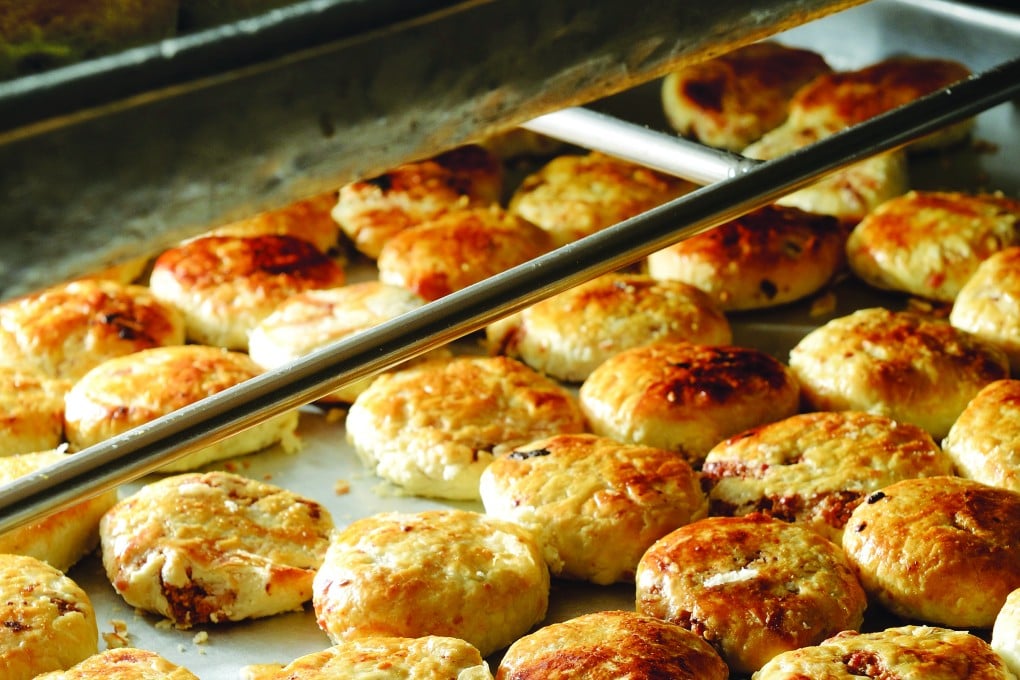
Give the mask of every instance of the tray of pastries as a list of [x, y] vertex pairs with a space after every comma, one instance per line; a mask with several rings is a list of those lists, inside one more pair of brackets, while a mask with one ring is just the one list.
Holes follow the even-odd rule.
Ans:
[[[1012, 161], [1020, 144], [1015, 103], [1006, 103], [905, 147], [866, 159], [758, 210], [521, 310], [480, 331], [176, 460], [160, 470], [0, 537], [0, 666], [8, 678], [99, 678], [115, 670], [143, 677], [217, 678], [418, 677], [755, 678], [851, 677], [1016, 678], [1020, 668], [1020, 437], [1017, 433], [1020, 351], [1020, 174]], [[519, 130], [424, 159], [177, 243], [154, 256], [0, 304], [1, 478], [10, 481], [95, 444], [696, 189], [685, 180]], [[1017, 56], [1020, 16], [935, 0], [875, 0], [598, 101], [600, 111], [757, 158], [768, 159]]]

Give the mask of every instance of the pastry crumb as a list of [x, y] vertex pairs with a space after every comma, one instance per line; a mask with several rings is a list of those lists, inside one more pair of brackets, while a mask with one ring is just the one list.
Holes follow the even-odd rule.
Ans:
[[106, 644], [108, 649], [113, 649], [122, 648], [130, 646], [130, 637], [126, 622], [118, 619], [111, 619], [112, 632], [105, 632], [101, 634]]
[[344, 479], [340, 479], [335, 481], [334, 486], [334, 493], [339, 496], [348, 494], [351, 490], [351, 485], [349, 481]]
[[833, 291], [829, 291], [813, 299], [811, 304], [809, 313], [811, 317], [818, 317], [830, 314], [836, 310], [838, 301], [836, 295]]
[[193, 643], [197, 645], [202, 645], [206, 644], [209, 640], [209, 636], [207, 631], [200, 631], [193, 636]]

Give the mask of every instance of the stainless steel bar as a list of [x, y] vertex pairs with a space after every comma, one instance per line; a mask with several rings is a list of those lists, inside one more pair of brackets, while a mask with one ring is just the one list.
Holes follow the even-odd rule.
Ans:
[[168, 462], [239, 431], [259, 421], [322, 396], [343, 385], [468, 334], [497, 319], [600, 274], [610, 272], [681, 239], [695, 235], [800, 188], [827, 173], [879, 152], [896, 147], [1020, 95], [1020, 59], [1015, 59], [958, 84], [729, 179], [714, 184], [441, 299], [391, 321], [317, 351], [285, 367], [275, 370], [67, 458], [63, 461], [0, 488], [0, 533], [154, 470]]
[[522, 124], [523, 128], [623, 159], [633, 161], [654, 169], [704, 185], [736, 176], [756, 166], [761, 162], [729, 152], [708, 147], [679, 137], [640, 126], [602, 113], [579, 107], [571, 107], [535, 118]]

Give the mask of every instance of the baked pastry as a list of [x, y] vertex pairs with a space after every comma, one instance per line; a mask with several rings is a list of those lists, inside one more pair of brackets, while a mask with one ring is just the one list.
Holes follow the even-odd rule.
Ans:
[[184, 344], [185, 336], [182, 317], [174, 307], [161, 301], [145, 287], [124, 285], [107, 280], [82, 280], [52, 287], [0, 305], [0, 364], [50, 377], [74, 381], [105, 359], [159, 346]]
[[786, 652], [775, 657], [752, 676], [753, 680], [800, 680], [804, 678], [901, 678], [905, 680], [1014, 680], [985, 640], [966, 632], [937, 627], [909, 625], [872, 632], [843, 631], [820, 644]]
[[51, 379], [33, 372], [21, 370], [15, 367], [0, 365], [0, 457], [20, 453], [39, 451], [56, 448], [63, 440], [64, 393], [71, 387], [71, 381]]
[[374, 473], [414, 495], [467, 500], [479, 500], [478, 484], [481, 473], [493, 458], [535, 439], [555, 434], [583, 432], [587, 426], [575, 397], [563, 387], [512, 358], [461, 356], [434, 359], [380, 375], [352, 404], [346, 420], [347, 438], [359, 457]]
[[0, 553], [0, 619], [3, 623], [3, 633], [0, 637], [0, 664], [5, 680], [30, 680], [42, 673], [69, 667], [97, 652], [98, 629], [92, 604], [87, 594], [70, 578], [57, 569], [33, 557]]
[[1000, 656], [1008, 669], [1015, 674], [1020, 674], [1020, 587], [1010, 593], [996, 618], [993, 626], [991, 642], [992, 649]]
[[873, 494], [854, 510], [844, 532], [843, 547], [869, 595], [892, 612], [906, 618], [961, 628], [990, 628], [1009, 593], [1020, 586], [1020, 494], [957, 477], [933, 477], [898, 481]]
[[[66, 571], [80, 559], [92, 551], [99, 543], [98, 527], [101, 516], [117, 502], [117, 489], [111, 489], [29, 523], [19, 526], [0, 535], [0, 553], [27, 555], [41, 560], [62, 571]], [[58, 450], [48, 450], [14, 455], [0, 458], [0, 484], [6, 484], [50, 466], [66, 458], [66, 454]]]
[[477, 143], [491, 152], [504, 161], [512, 161], [554, 155], [566, 147], [566, 143], [558, 139], [541, 134], [522, 127], [515, 127], [486, 137]]
[[188, 339], [198, 343], [240, 350], [247, 350], [249, 332], [287, 297], [305, 290], [341, 286], [345, 280], [344, 269], [309, 242], [295, 237], [267, 234], [249, 237], [209, 236], [192, 240], [163, 252], [155, 259], [149, 283], [154, 295], [181, 310], [184, 317]]
[[659, 281], [642, 274], [613, 273], [598, 277], [489, 325], [485, 331], [490, 351], [519, 358], [536, 370], [563, 381], [582, 382], [600, 364], [614, 354], [629, 348], [658, 341], [686, 341], [705, 345], [730, 344], [732, 335], [728, 320], [704, 292], [681, 281]]
[[17, 0], [0, 5], [0, 80], [34, 73], [152, 42], [174, 35], [177, 23], [178, 0], [80, 0], [57, 2], [41, 2], [37, 0]]
[[[313, 351], [414, 310], [423, 305], [425, 300], [406, 288], [375, 281], [365, 281], [335, 288], [307, 291], [293, 295], [285, 300], [250, 333], [249, 340], [249, 356], [265, 370], [273, 369], [293, 361]], [[351, 403], [371, 382], [374, 377], [367, 377], [345, 386], [321, 399], [321, 403]], [[437, 356], [444, 350], [436, 350], [424, 356]]]
[[800, 414], [751, 429], [720, 442], [708, 454], [701, 471], [710, 488], [710, 514], [731, 516], [759, 512], [809, 528], [839, 544], [846, 524], [852, 512], [870, 493], [901, 479], [954, 474], [952, 461], [923, 429], [882, 416], [850, 411]]
[[604, 584], [632, 581], [639, 558], [651, 544], [673, 529], [705, 516], [709, 507], [698, 476], [683, 459], [671, 451], [627, 444], [589, 434], [559, 435], [531, 442], [493, 460], [480, 477], [480, 495], [487, 514], [519, 524], [532, 532], [541, 547], [552, 575]]
[[[799, 127], [812, 127], [823, 126], [839, 129], [860, 123], [966, 78], [971, 74], [966, 65], [947, 59], [897, 55], [855, 70], [833, 72], [821, 75], [797, 91], [790, 102], [789, 123]], [[947, 146], [964, 138], [974, 126], [971, 118], [915, 141], [911, 149], [920, 150]]]
[[335, 677], [342, 677], [348, 680], [380, 680], [382, 676], [396, 680], [492, 680], [492, 673], [476, 648], [466, 641], [456, 638], [431, 635], [418, 637], [371, 636], [344, 640], [329, 648], [299, 658], [282, 668], [276, 677], [292, 680], [324, 680]]
[[834, 319], [808, 333], [790, 351], [789, 366], [799, 379], [804, 400], [813, 410], [854, 410], [889, 416], [897, 421], [915, 424], [925, 429], [937, 440], [944, 436], [972, 397], [985, 385], [1008, 376], [1008, 361], [1000, 350], [942, 321], [929, 319], [911, 312], [896, 312], [881, 308], [867, 308]]
[[732, 311], [765, 308], [784, 304], [812, 295], [831, 281], [843, 264], [846, 231], [833, 216], [808, 213], [796, 208], [770, 205], [651, 254], [646, 260], [648, 274], [656, 278], [684, 281], [708, 293], [723, 311]]
[[952, 461], [959, 475], [986, 484], [1020, 492], [1020, 429], [1017, 425], [1020, 417], [1020, 380], [1006, 379], [990, 383], [981, 389], [965, 407], [942, 442], [942, 448]]
[[[263, 212], [249, 218], [238, 220], [215, 228], [202, 236], [212, 236], [248, 237], [266, 235], [275, 235], [296, 237], [311, 243], [323, 253], [334, 254], [339, 247], [340, 228], [332, 217], [331, 212], [337, 201], [337, 191], [329, 191], [290, 204], [282, 208]], [[204, 0], [204, 5], [210, 0]]]
[[547, 231], [556, 246], [567, 244], [646, 211], [694, 189], [695, 184], [632, 163], [596, 152], [585, 155], [563, 155], [553, 159], [523, 180], [510, 199], [509, 210]]
[[494, 204], [484, 208], [450, 210], [441, 215], [396, 233], [380, 249], [377, 262], [380, 281], [407, 288], [427, 300], [434, 300], [530, 260], [550, 250], [552, 245], [546, 232], [516, 215], [505, 211]]
[[[854, 225], [883, 202], [906, 192], [909, 187], [908, 167], [906, 154], [901, 148], [872, 156], [829, 174], [810, 185], [778, 199], [776, 204], [799, 208], [807, 212], [835, 216], [849, 226]], [[754, 159], [769, 160], [781, 157], [802, 147], [812, 144], [837, 131], [837, 127], [821, 125], [810, 127], [795, 123], [792, 118], [743, 150], [743, 155]]]
[[979, 265], [991, 255], [1009, 246], [1020, 244], [1020, 202], [998, 194], [967, 194], [959, 192], [930, 192], [912, 191], [889, 200], [878, 206], [853, 229], [846, 242], [848, 263], [853, 273], [866, 283], [878, 288], [899, 291], [942, 302], [952, 302]]
[[103, 566], [114, 589], [130, 605], [165, 616], [179, 628], [268, 616], [295, 609], [311, 598], [313, 578], [325, 555], [333, 525], [329, 512], [319, 503], [275, 486], [226, 472], [217, 471], [170, 476], [146, 485], [118, 503], [103, 516], [100, 527]]
[[1001, 348], [1009, 357], [1012, 374], [1020, 376], [1020, 247], [1013, 246], [992, 254], [977, 266], [970, 278], [960, 288], [949, 315], [949, 321], [953, 325]]
[[785, 121], [790, 99], [799, 88], [831, 69], [822, 56], [811, 50], [787, 46], [775, 41], [764, 41], [743, 46], [713, 58], [700, 61], [668, 74], [662, 81], [661, 98], [664, 113], [671, 126], [682, 135], [711, 146], [738, 151]]
[[353, 182], [340, 188], [338, 201], [332, 212], [333, 217], [358, 251], [373, 259], [377, 258], [385, 242], [404, 229], [436, 217], [453, 208], [482, 207], [499, 202], [502, 194], [503, 171], [500, 159], [487, 149], [477, 145], [466, 145], [424, 160], [403, 164], [377, 177]]
[[381, 513], [356, 520], [333, 537], [323, 564], [315, 576], [313, 604], [319, 625], [335, 643], [355, 638], [378, 635], [409, 637], [436, 635], [460, 638], [475, 646], [484, 657], [508, 645], [545, 617], [549, 594], [549, 573], [539, 548], [529, 532], [518, 525], [478, 513], [454, 509], [404, 513]]
[[546, 625], [514, 642], [501, 659], [496, 675], [499, 680], [524, 680], [532, 678], [585, 678], [589, 680], [616, 680], [622, 678], [669, 678], [673, 680], [728, 680], [729, 671], [717, 652], [703, 639], [680, 626], [652, 617], [624, 611], [603, 611], [581, 615], [562, 622]]
[[652, 545], [639, 562], [636, 581], [636, 611], [679, 624], [704, 638], [718, 650], [732, 673], [753, 673], [779, 653], [817, 643], [840, 631], [858, 628], [862, 622], [867, 598], [840, 548], [813, 531], [758, 514], [735, 518], [710, 517], [675, 530]]
[[751, 427], [787, 417], [798, 411], [799, 387], [793, 373], [781, 362], [758, 350], [732, 346], [709, 346], [684, 343], [655, 343], [626, 350], [615, 355], [596, 368], [580, 387], [579, 396], [581, 406], [593, 432], [624, 442], [645, 445], [677, 452], [698, 468], [708, 452], [719, 441]]
[[47, 673], [37, 677], [36, 680], [95, 680], [101, 678], [108, 680], [198, 680], [197, 676], [186, 669], [171, 662], [152, 651], [126, 647], [124, 648], [112, 648], [94, 655], [66, 670]]
[[[262, 370], [245, 354], [196, 344], [175, 347], [155, 348], [107, 361], [95, 368], [78, 381], [65, 397], [64, 423], [66, 436], [72, 450], [83, 449], [189, 405], [259, 375]], [[213, 461], [250, 453], [278, 443], [288, 450], [296, 448], [298, 440], [295, 432], [300, 418], [296, 409], [268, 419], [244, 431], [174, 460], [161, 467], [163, 472], [189, 470]]]

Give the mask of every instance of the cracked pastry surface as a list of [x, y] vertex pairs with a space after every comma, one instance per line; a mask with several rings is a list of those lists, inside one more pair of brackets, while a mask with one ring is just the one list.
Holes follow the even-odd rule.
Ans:
[[797, 208], [770, 205], [651, 254], [646, 260], [648, 273], [658, 279], [681, 280], [708, 293], [719, 308], [725, 311], [756, 309], [782, 305], [811, 295], [831, 281], [844, 263], [845, 229], [833, 216], [808, 213]]
[[552, 245], [546, 232], [515, 214], [506, 211], [497, 205], [451, 210], [429, 220], [403, 230], [389, 239], [381, 248], [378, 257], [379, 278], [382, 282], [407, 288], [427, 300], [435, 300], [537, 257], [551, 249]]
[[[154, 348], [103, 362], [80, 379], [65, 396], [64, 427], [71, 450], [79, 450], [100, 442], [260, 375], [262, 369], [246, 354], [202, 345], [183, 345], [174, 347]], [[189, 470], [212, 461], [250, 453], [278, 443], [288, 450], [297, 446], [298, 411], [293, 409], [263, 421], [243, 431], [170, 462], [160, 468], [163, 472]]]
[[816, 77], [832, 71], [824, 58], [814, 51], [789, 46], [773, 41], [764, 41], [740, 47], [713, 58], [703, 60], [667, 75], [662, 81], [661, 98], [664, 112], [671, 126], [682, 135], [715, 147], [739, 151], [785, 121], [788, 114], [789, 102], [796, 91]]
[[818, 645], [805, 647], [778, 655], [752, 676], [753, 680], [799, 680], [803, 678], [828, 678], [834, 680], [849, 680], [862, 677], [910, 680], [1014, 680], [1014, 675], [1004, 668], [1003, 663], [982, 639], [967, 632], [928, 626], [907, 625], [875, 632], [859, 633], [852, 631], [841, 632]]
[[1009, 593], [1020, 586], [1020, 494], [958, 477], [933, 477], [899, 481], [873, 493], [853, 511], [843, 536], [843, 547], [868, 593], [891, 612], [912, 619], [957, 628], [990, 628]]
[[710, 514], [730, 516], [759, 512], [807, 527], [839, 544], [846, 524], [855, 507], [874, 491], [901, 479], [954, 474], [952, 461], [923, 429], [882, 416], [850, 411], [799, 414], [740, 433], [717, 444], [708, 454], [701, 471], [710, 486]]
[[687, 343], [656, 343], [626, 350], [611, 357], [594, 370], [579, 388], [579, 400], [593, 432], [624, 442], [651, 446], [677, 452], [695, 467], [699, 467], [710, 449], [725, 438], [754, 426], [784, 418], [796, 413], [799, 405], [799, 386], [796, 378], [786, 365], [761, 351], [744, 347], [699, 345]]
[[898, 312], [876, 307], [863, 309], [832, 320], [808, 333], [790, 350], [789, 365], [798, 378], [805, 401], [813, 410], [854, 410], [883, 415], [924, 428], [936, 439], [943, 438], [967, 404], [985, 384], [1008, 377], [1008, 360], [1001, 350], [943, 321], [930, 319], [911, 312]]
[[376, 177], [350, 183], [340, 188], [337, 203], [332, 212], [333, 217], [358, 251], [375, 260], [387, 241], [405, 229], [438, 216], [451, 209], [487, 206], [500, 201], [502, 190], [503, 172], [500, 160], [494, 153], [478, 145], [466, 145], [427, 159], [400, 165]]
[[293, 680], [324, 680], [331, 677], [342, 677], [348, 680], [382, 680], [382, 676], [403, 680], [492, 680], [492, 675], [487, 664], [473, 645], [459, 638], [431, 635], [418, 637], [370, 636], [341, 641], [329, 648], [300, 657], [283, 667], [277, 677]]
[[52, 287], [0, 305], [0, 364], [58, 379], [75, 381], [103, 360], [152, 347], [184, 344], [185, 328], [181, 313], [172, 305], [163, 302], [146, 287], [122, 284], [107, 280], [80, 280]]
[[355, 401], [348, 413], [346, 423], [347, 438], [362, 462], [381, 477], [415, 495], [464, 500], [479, 500], [479, 480], [483, 470], [497, 456], [507, 453], [517, 446], [545, 436], [586, 431], [586, 422], [576, 399], [567, 389], [512, 358], [460, 356], [449, 358], [437, 358], [380, 375]]
[[328, 511], [316, 502], [276, 486], [225, 472], [176, 474], [148, 484], [121, 501], [103, 516], [100, 527], [103, 566], [114, 589], [128, 604], [165, 616], [179, 628], [269, 616], [298, 608], [312, 597], [312, 580], [325, 555], [334, 523]]
[[992, 254], [977, 266], [970, 278], [960, 288], [948, 318], [952, 325], [972, 334], [1004, 350], [1009, 358], [1013, 375], [1020, 375], [1020, 247], [1013, 246]]
[[614, 273], [598, 277], [489, 325], [485, 330], [490, 351], [517, 357], [540, 372], [568, 382], [582, 382], [603, 361], [623, 350], [657, 341], [684, 341], [709, 345], [729, 344], [733, 338], [729, 322], [706, 293], [682, 281], [663, 281], [641, 274]]
[[899, 291], [942, 302], [953, 302], [983, 261], [1003, 249], [1020, 243], [1020, 202], [998, 194], [970, 194], [958, 192], [912, 191], [880, 204], [854, 227], [846, 242], [848, 264], [855, 275], [868, 284], [878, 288]]
[[719, 651], [733, 673], [753, 673], [780, 652], [818, 643], [840, 631], [859, 629], [867, 603], [865, 593], [840, 548], [813, 531], [759, 514], [742, 517], [710, 517], [679, 528], [656, 542], [645, 554], [639, 563], [636, 581], [636, 611], [679, 624], [704, 638]]
[[615, 680], [621, 678], [669, 678], [675, 680], [726, 680], [729, 676], [729, 670], [716, 651], [699, 636], [678, 625], [653, 617], [625, 611], [604, 611], [580, 615], [564, 621], [546, 625], [519, 639], [506, 651], [499, 664], [496, 675], [497, 680], [536, 680], [554, 677], [582, 677], [588, 680]]
[[250, 331], [286, 298], [304, 290], [341, 286], [345, 281], [345, 272], [337, 263], [310, 242], [291, 236], [264, 234], [250, 237], [207, 236], [183, 243], [160, 254], [154, 261], [149, 283], [154, 296], [179, 308], [184, 318], [188, 339], [193, 342], [246, 351]]
[[4, 632], [0, 637], [0, 664], [5, 680], [30, 680], [41, 673], [66, 668], [98, 652], [98, 628], [92, 604], [86, 592], [70, 578], [57, 569], [33, 557], [0, 553], [0, 623]]
[[520, 524], [533, 533], [542, 548], [552, 576], [585, 580], [599, 584], [633, 581], [635, 568], [646, 548], [671, 530], [707, 515], [708, 504], [698, 476], [686, 461], [671, 451], [627, 444], [589, 434], [558, 435], [530, 442], [494, 459], [481, 475], [480, 494], [487, 514]]
[[510, 199], [509, 210], [548, 232], [555, 246], [560, 246], [594, 233], [693, 190], [696, 185], [668, 175], [596, 152], [585, 155], [566, 154], [555, 158], [523, 180]]
[[953, 462], [959, 475], [990, 485], [1020, 492], [1020, 428], [1017, 424], [1020, 420], [1020, 380], [1008, 379], [990, 383], [980, 390], [967, 405], [953, 424], [942, 444], [943, 449]]
[[336, 642], [374, 635], [412, 637], [431, 635], [458, 637], [473, 645], [485, 657], [513, 642], [546, 616], [549, 594], [549, 573], [539, 547], [529, 532], [513, 523], [466, 510], [445, 509], [408, 513], [381, 513], [356, 520], [334, 536], [321, 568], [315, 578], [313, 604], [319, 626]]

